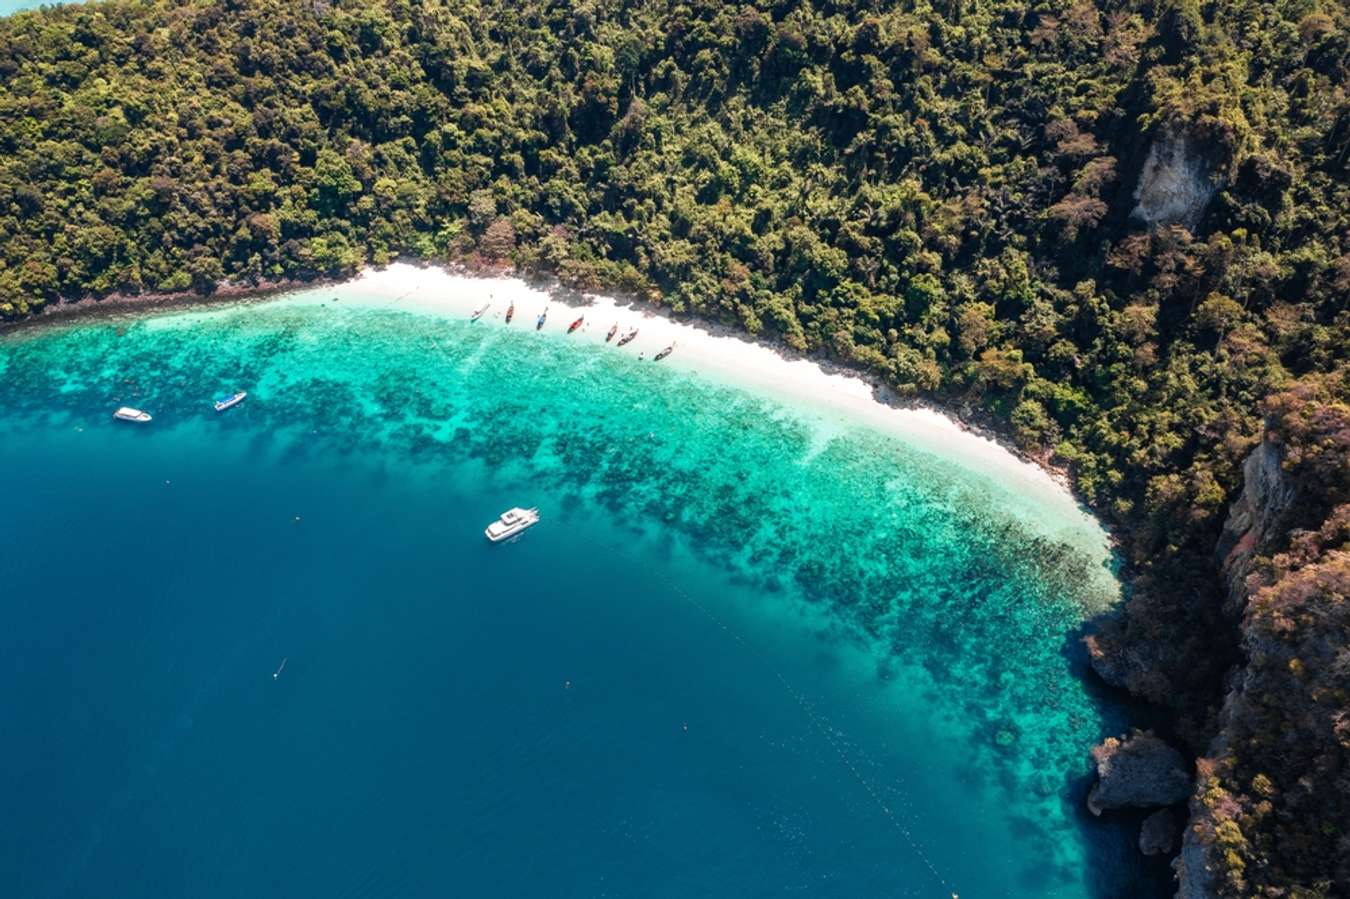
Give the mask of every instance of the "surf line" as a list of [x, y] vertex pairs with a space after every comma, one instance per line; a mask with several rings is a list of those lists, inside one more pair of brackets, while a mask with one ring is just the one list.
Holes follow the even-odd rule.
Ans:
[[902, 835], [914, 853], [925, 865], [933, 877], [953, 899], [959, 899], [959, 894], [939, 872], [929, 857], [882, 797], [879, 792], [858, 768], [832, 733], [827, 721], [815, 711], [811, 704], [769, 660], [764, 654], [746, 641], [732, 628], [706, 606], [664, 575], [659, 575], [668, 586], [746, 650], [777, 679], [798, 704], [814, 728], [834, 750], [841, 763], [853, 776], [875, 803], [885, 817]]

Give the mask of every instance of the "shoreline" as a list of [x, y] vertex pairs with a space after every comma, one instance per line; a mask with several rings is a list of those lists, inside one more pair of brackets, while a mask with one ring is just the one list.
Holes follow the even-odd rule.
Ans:
[[601, 342], [610, 322], [622, 321], [620, 334], [631, 324], [640, 327], [639, 338], [629, 346], [645, 356], [675, 342], [678, 347], [668, 364], [714, 376], [785, 401], [802, 400], [828, 416], [854, 418], [930, 452], [998, 478], [1000, 472], [1014, 481], [1012, 488], [1043, 495], [1051, 488], [1069, 501], [1103, 533], [1106, 551], [1114, 556], [1119, 540], [1110, 527], [1078, 496], [1069, 470], [1021, 449], [977, 408], [899, 395], [867, 372], [835, 361], [807, 355], [780, 342], [693, 315], [676, 316], [670, 310], [640, 298], [614, 293], [576, 291], [549, 277], [530, 276], [513, 270], [400, 260], [381, 267], [369, 267], [348, 278], [289, 279], [252, 285], [225, 283], [208, 295], [186, 290], [172, 293], [118, 294], [50, 305], [31, 317], [0, 324], [0, 336], [55, 325], [133, 314], [193, 310], [293, 297], [327, 288], [341, 294], [380, 296], [383, 305], [408, 308], [435, 315], [465, 317], [482, 305], [484, 296], [497, 297], [498, 308], [484, 319], [500, 318], [508, 301], [519, 302], [515, 324], [531, 328], [540, 303], [567, 311], [551, 315], [544, 331], [564, 331], [574, 315], [588, 316], [576, 336]]
[[135, 294], [115, 292], [99, 298], [88, 296], [76, 300], [62, 301], [45, 305], [36, 313], [23, 318], [0, 322], [0, 336], [71, 322], [94, 320], [130, 313], [189, 310], [195, 308], [268, 299], [290, 293], [343, 283], [345, 279], [323, 277], [311, 280], [285, 279], [248, 284], [225, 282], [218, 284], [209, 294], [191, 290], [162, 292], [152, 291]]
[[576, 303], [576, 299], [602, 298], [610, 300], [616, 309], [657, 318], [705, 332], [708, 336], [730, 338], [768, 349], [785, 362], [810, 362], [828, 375], [857, 379], [873, 390], [875, 402], [894, 409], [926, 411], [951, 421], [969, 434], [994, 443], [1018, 459], [1041, 469], [1064, 489], [1077, 495], [1071, 472], [1043, 456], [1030, 453], [1015, 444], [984, 412], [965, 403], [959, 406], [924, 397], [902, 397], [865, 370], [795, 350], [779, 340], [750, 334], [722, 323], [690, 315], [680, 317], [651, 302], [612, 291], [583, 292], [563, 286], [555, 278], [531, 277], [512, 269], [475, 268], [461, 264], [436, 264], [415, 260], [399, 260], [382, 267], [368, 267], [347, 278], [317, 277], [310, 280], [296, 278], [250, 284], [222, 283], [207, 295], [193, 290], [132, 294], [114, 293], [101, 298], [88, 297], [45, 305], [37, 314], [10, 321], [0, 321], [0, 336], [60, 324], [144, 312], [183, 311], [229, 304], [242, 304], [325, 287], [341, 287], [393, 269], [406, 268], [476, 280], [518, 281], [549, 296], [554, 303], [582, 311], [593, 303]]
[[1075, 493], [1067, 473], [1018, 450], [1003, 436], [970, 422], [959, 412], [933, 403], [901, 398], [866, 374], [837, 363], [807, 356], [780, 344], [751, 336], [736, 328], [691, 316], [679, 317], [642, 299], [567, 289], [551, 279], [529, 281], [512, 272], [481, 273], [466, 268], [395, 263], [322, 290], [305, 291], [281, 302], [322, 303], [329, 299], [370, 308], [395, 309], [461, 322], [488, 303], [492, 305], [477, 327], [503, 327], [507, 304], [517, 304], [513, 328], [531, 330], [540, 311], [550, 309], [543, 332], [562, 338], [578, 316], [585, 321], [569, 339], [603, 349], [608, 328], [617, 323], [620, 335], [636, 325], [639, 336], [621, 351], [646, 360], [672, 344], [676, 351], [660, 364], [763, 396], [816, 422], [824, 439], [859, 426], [898, 440], [910, 448], [975, 474], [1005, 509], [1031, 526], [1033, 531], [1069, 545], [1102, 568], [1092, 574], [1092, 614], [1113, 609], [1125, 591], [1116, 539], [1107, 526]]

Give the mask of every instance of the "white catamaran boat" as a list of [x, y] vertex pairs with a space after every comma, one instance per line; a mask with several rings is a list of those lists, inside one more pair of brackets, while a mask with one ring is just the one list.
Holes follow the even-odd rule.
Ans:
[[113, 413], [113, 417], [118, 420], [137, 423], [147, 423], [152, 420], [152, 416], [146, 412], [130, 407], [120, 407]]
[[217, 398], [214, 403], [214, 408], [217, 413], [222, 412], [242, 402], [247, 396], [247, 391], [240, 391], [231, 395], [224, 395]]
[[497, 521], [491, 522], [484, 531], [488, 540], [495, 543], [504, 541], [519, 534], [539, 521], [540, 517], [537, 508], [526, 509], [517, 507], [504, 512]]

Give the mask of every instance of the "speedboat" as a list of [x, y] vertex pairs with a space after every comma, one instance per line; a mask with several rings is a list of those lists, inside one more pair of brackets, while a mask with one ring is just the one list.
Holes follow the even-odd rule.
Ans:
[[672, 342], [672, 344], [655, 355], [653, 360], [658, 362], [669, 356], [674, 351], [676, 344]]
[[476, 322], [487, 312], [491, 305], [490, 303], [484, 306], [473, 313], [470, 320], [472, 322]]
[[513, 301], [509, 306], [506, 312], [505, 317], [505, 321], [508, 325], [510, 323], [513, 317], [515, 309]]
[[223, 395], [217, 398], [214, 403], [214, 408], [217, 413], [222, 412], [242, 402], [247, 397], [247, 392], [240, 391], [231, 395]]
[[544, 326], [548, 312], [547, 308], [537, 317], [536, 324], [536, 330], [540, 330]]
[[137, 423], [147, 423], [152, 420], [152, 416], [146, 412], [130, 407], [119, 407], [113, 414], [114, 419], [122, 421]]
[[623, 346], [630, 342], [638, 336], [638, 328], [633, 328], [620, 339], [619, 340], [617, 346]]
[[572, 333], [582, 325], [584, 321], [584, 315], [571, 323], [567, 330], [568, 335]]
[[614, 337], [617, 332], [619, 327], [617, 323], [615, 323], [608, 332], [605, 339], [607, 343], [611, 341]]
[[538, 522], [540, 518], [537, 507], [528, 509], [515, 507], [501, 514], [498, 520], [489, 524], [485, 530], [485, 535], [489, 541], [496, 543], [501, 542], [517, 535]]

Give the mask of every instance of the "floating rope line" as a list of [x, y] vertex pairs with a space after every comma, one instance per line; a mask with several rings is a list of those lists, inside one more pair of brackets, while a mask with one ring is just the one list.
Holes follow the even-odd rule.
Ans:
[[835, 735], [827, 719], [815, 711], [811, 703], [768, 659], [763, 653], [754, 647], [703, 603], [696, 599], [674, 582], [662, 575], [661, 579], [675, 592], [701, 612], [715, 625], [745, 649], [779, 681], [788, 693], [795, 700], [815, 729], [833, 749], [842, 765], [848, 770], [872, 799], [888, 821], [898, 830], [914, 853], [925, 865], [933, 877], [953, 899], [959, 899], [959, 895], [948, 881], [941, 875], [932, 861], [878, 791], [854, 763]]

